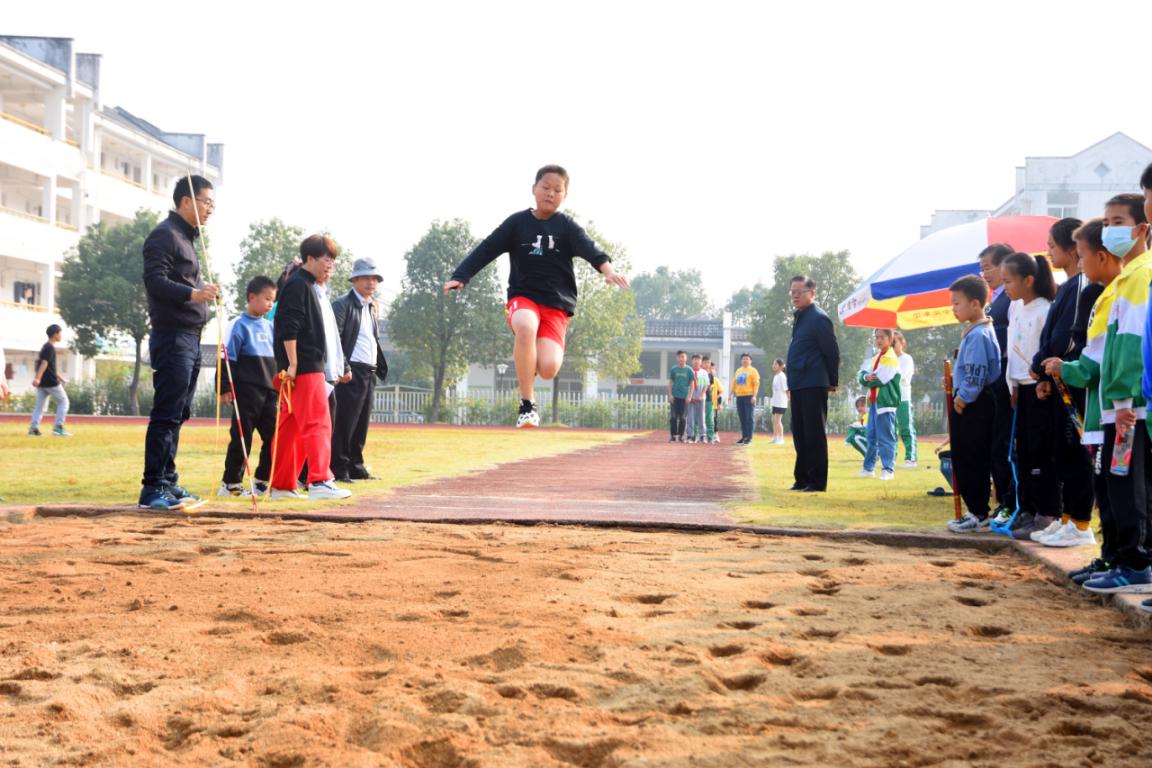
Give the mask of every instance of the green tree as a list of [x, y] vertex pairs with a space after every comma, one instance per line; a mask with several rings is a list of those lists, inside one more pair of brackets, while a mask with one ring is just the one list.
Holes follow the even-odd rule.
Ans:
[[144, 241], [159, 221], [158, 214], [140, 209], [131, 222], [110, 226], [104, 221], [89, 228], [65, 259], [57, 289], [57, 302], [63, 319], [76, 333], [75, 348], [85, 356], [96, 355], [120, 338], [131, 338], [135, 347], [135, 361], [129, 388], [133, 415], [140, 415], [138, 391], [142, 360], [142, 345], [150, 330], [146, 295], [142, 280], [142, 254]]
[[[240, 244], [240, 253], [234, 268], [235, 277], [231, 286], [231, 307], [236, 313], [243, 312], [247, 302], [246, 285], [255, 276], [264, 275], [276, 280], [285, 266], [299, 256], [300, 243], [307, 235], [302, 228], [288, 224], [277, 218], [250, 223], [248, 234]], [[354, 256], [350, 251], [341, 249], [329, 284], [333, 299], [346, 290]], [[319, 234], [330, 235], [326, 230]]]
[[758, 281], [755, 285], [750, 287], [744, 287], [732, 294], [724, 309], [731, 313], [734, 325], [747, 327], [752, 324], [758, 308], [764, 304], [768, 297], [769, 287], [762, 282]]
[[445, 389], [465, 374], [469, 363], [491, 364], [494, 360], [507, 358], [511, 352], [511, 339], [504, 329], [504, 299], [494, 269], [485, 269], [472, 278], [465, 289], [445, 296], [441, 288], [457, 265], [478, 243], [465, 221], [457, 219], [449, 222], [434, 221], [425, 235], [405, 256], [406, 269], [400, 294], [393, 302], [388, 313], [389, 334], [397, 348], [408, 353], [413, 376], [431, 379], [433, 389], [432, 418], [440, 418]]
[[671, 271], [667, 266], [659, 266], [655, 271], [637, 274], [631, 281], [636, 310], [640, 317], [648, 319], [681, 319], [715, 313], [704, 290], [702, 274], [694, 269]]
[[275, 280], [287, 264], [298, 257], [300, 243], [305, 235], [301, 228], [287, 224], [278, 218], [250, 223], [248, 234], [240, 244], [238, 259], [234, 266], [235, 278], [231, 287], [231, 307], [237, 312], [243, 312], [247, 303], [246, 290], [247, 283], [255, 276], [265, 275]]
[[752, 312], [753, 320], [750, 333], [751, 340], [770, 357], [786, 357], [793, 326], [793, 310], [789, 293], [791, 276], [808, 274], [817, 284], [817, 302], [832, 319], [840, 351], [839, 385], [855, 390], [855, 376], [871, 347], [871, 329], [845, 326], [837, 317], [836, 306], [856, 288], [860, 279], [851, 264], [848, 251], [826, 252], [819, 256], [807, 254], [778, 256], [773, 261], [773, 283]]
[[[577, 275], [578, 304], [576, 313], [570, 320], [566, 334], [564, 366], [581, 379], [591, 370], [605, 377], [625, 378], [639, 370], [644, 322], [636, 313], [635, 297], [632, 292], [607, 283], [601, 274], [582, 259], [574, 259]], [[626, 251], [622, 246], [603, 237], [591, 222], [584, 229], [611, 257], [615, 271], [626, 274], [630, 265]], [[552, 421], [558, 422], [559, 403], [554, 382]], [[567, 212], [574, 219], [574, 214]]]

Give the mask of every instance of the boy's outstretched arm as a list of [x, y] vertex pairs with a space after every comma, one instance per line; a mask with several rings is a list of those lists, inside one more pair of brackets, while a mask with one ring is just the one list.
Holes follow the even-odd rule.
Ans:
[[610, 262], [605, 262], [599, 266], [599, 270], [607, 282], [618, 286], [622, 288], [629, 288], [630, 286], [627, 278], [614, 270]]

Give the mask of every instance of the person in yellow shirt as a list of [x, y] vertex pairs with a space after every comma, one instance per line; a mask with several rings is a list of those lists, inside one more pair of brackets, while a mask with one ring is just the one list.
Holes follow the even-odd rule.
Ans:
[[737, 441], [736, 445], [746, 445], [751, 443], [754, 424], [754, 406], [760, 383], [760, 376], [758, 372], [751, 364], [751, 356], [746, 353], [740, 356], [741, 365], [734, 374], [732, 385], [732, 393], [736, 400], [737, 413], [741, 424], [742, 438]]
[[722, 397], [724, 389], [719, 377], [715, 361], [708, 361], [708, 368], [710, 379], [709, 396], [706, 402], [706, 416], [707, 438], [713, 445], [720, 442], [717, 425], [718, 417], [718, 412], [722, 406], [723, 401]]

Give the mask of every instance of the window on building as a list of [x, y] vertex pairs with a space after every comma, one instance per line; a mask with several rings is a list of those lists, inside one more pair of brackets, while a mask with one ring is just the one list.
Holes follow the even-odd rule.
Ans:
[[1055, 191], [1047, 193], [1047, 215], [1058, 218], [1076, 217], [1078, 209], [1078, 193], [1065, 191]]
[[660, 368], [661, 360], [661, 352], [657, 351], [641, 352], [640, 359], [641, 367], [640, 376], [646, 379], [661, 379], [661, 374]]
[[20, 304], [39, 305], [39, 287], [36, 283], [19, 281], [15, 281], [13, 285], [14, 289], [13, 301]]

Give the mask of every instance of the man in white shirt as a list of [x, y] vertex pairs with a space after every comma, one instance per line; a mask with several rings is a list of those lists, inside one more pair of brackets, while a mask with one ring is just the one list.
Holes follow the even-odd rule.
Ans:
[[363, 455], [373, 403], [376, 377], [383, 383], [387, 373], [387, 363], [380, 345], [378, 321], [379, 313], [373, 297], [382, 279], [371, 257], [354, 260], [350, 291], [331, 304], [345, 364], [345, 371], [352, 379], [336, 388], [334, 426], [332, 436], [331, 468], [337, 482], [374, 479], [364, 461]]
[[912, 406], [912, 392], [911, 385], [915, 370], [914, 359], [906, 352], [907, 344], [906, 339], [900, 331], [895, 331], [894, 336], [894, 346], [898, 359], [901, 388], [901, 399], [897, 413], [897, 423], [899, 439], [904, 443], [905, 459], [904, 467], [911, 468], [917, 466], [917, 436], [914, 421], [914, 412]]

